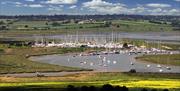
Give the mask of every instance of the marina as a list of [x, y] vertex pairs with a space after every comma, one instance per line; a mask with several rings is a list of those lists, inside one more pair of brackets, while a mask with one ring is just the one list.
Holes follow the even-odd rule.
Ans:
[[134, 59], [137, 56], [141, 56], [139, 55], [129, 55], [126, 53], [122, 53], [120, 54], [113, 54], [103, 55], [87, 56], [83, 56], [75, 55], [77, 56], [69, 55], [49, 55], [36, 57], [32, 57], [30, 58], [31, 60], [40, 62], [64, 66], [75, 67], [85, 68], [92, 69], [97, 72], [128, 72], [132, 69], [135, 69], [137, 73], [138, 72], [155, 72], [172, 73], [180, 73], [180, 67], [178, 66], [168, 66], [169, 68], [168, 67], [167, 69], [167, 65], [160, 65], [152, 63], [138, 61]]
[[180, 11], [179, 4], [180, 0], [100, 0], [0, 0], [0, 91], [180, 91]]
[[[136, 57], [144, 55], [161, 55], [166, 54], [170, 55], [174, 54], [178, 54], [180, 52], [177, 50], [168, 50], [172, 48], [171, 47], [165, 46], [162, 45], [162, 41], [164, 40], [162, 36], [155, 36], [153, 37], [155, 42], [154, 42], [149, 38], [151, 41], [145, 40], [144, 41], [140, 46], [135, 45], [134, 42], [130, 43], [127, 43], [122, 41], [123, 39], [120, 34], [117, 34], [113, 32], [111, 34], [107, 35], [102, 34], [88, 35], [78, 35], [80, 34], [73, 35], [53, 36], [52, 41], [48, 42], [46, 41], [47, 37], [46, 35], [46, 38], [42, 37], [38, 37], [35, 41], [34, 45], [31, 47], [50, 47], [71, 48], [104, 48], [104, 50], [102, 51], [98, 51], [86, 52], [78, 53], [75, 55], [51, 55], [36, 57], [31, 57], [31, 60], [46, 63], [64, 66], [91, 69], [98, 72], [149, 72], [170, 73], [180, 73], [180, 67], [178, 66], [169, 66], [169, 64], [168, 63], [163, 65], [159, 64], [138, 61], [134, 58]], [[151, 42], [153, 46], [154, 45], [153, 43], [157, 44], [153, 47], [148, 47], [148, 42]], [[176, 40], [178, 36], [174, 36], [176, 42], [180, 40]], [[60, 41], [55, 41], [58, 37]], [[158, 57], [156, 61], [159, 61]]]

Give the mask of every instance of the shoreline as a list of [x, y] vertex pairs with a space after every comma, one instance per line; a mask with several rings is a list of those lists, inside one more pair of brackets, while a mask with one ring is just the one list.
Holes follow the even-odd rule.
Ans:
[[[143, 74], [141, 75], [146, 74], [161, 74], [176, 75], [180, 75], [180, 73], [166, 73], [152, 72], [139, 72], [135, 73], [125, 72], [107, 72], [93, 71], [83, 71], [71, 72], [67, 72], [64, 71], [60, 72], [43, 72], [39, 73], [43, 76], [41, 77], [62, 77], [70, 75], [82, 74], [97, 73], [118, 73], [133, 74]], [[20, 78], [29, 78], [38, 77], [37, 74], [38, 73], [18, 73], [10, 74], [12, 73], [8, 74], [0, 74], [0, 77], [13, 77], [17, 78], [15, 77]]]

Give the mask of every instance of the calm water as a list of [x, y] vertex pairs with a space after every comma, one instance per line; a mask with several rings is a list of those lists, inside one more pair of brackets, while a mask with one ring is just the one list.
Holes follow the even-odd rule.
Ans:
[[[53, 64], [65, 66], [74, 67], [86, 68], [93, 69], [96, 71], [104, 72], [126, 72], [130, 70], [131, 69], [136, 69], [137, 72], [159, 72], [160, 68], [157, 68], [157, 64], [147, 63], [136, 61], [135, 60], [133, 55], [129, 56], [128, 54], [111, 54], [107, 55], [102, 55], [102, 56], [100, 59], [99, 56], [78, 56], [74, 57], [71, 55], [51, 55], [36, 57], [31, 57], [31, 61], [32, 60], [40, 62]], [[171, 68], [171, 70], [167, 70], [165, 65], [161, 65], [162, 67], [163, 72], [174, 73], [180, 73], [180, 67], [178, 66], [170, 66]], [[103, 64], [106, 64], [107, 66], [100, 65], [102, 64], [102, 58], [106, 57], [106, 61], [103, 62]], [[151, 65], [148, 69], [147, 65], [149, 64]], [[134, 63], [134, 65], [131, 65], [131, 63]], [[84, 64], [85, 61], [86, 64]], [[83, 65], [82, 63], [83, 62]]]
[[[101, 32], [102, 33], [98, 32], [100, 33], [82, 33], [70, 34], [66, 34], [50, 35], [51, 34], [47, 35], [43, 35], [45, 36], [40, 35], [26, 36], [28, 35], [22, 36], [24, 35], [13, 37], [9, 37], [12, 38], [26, 38], [37, 39], [41, 40], [41, 38], [55, 39], [59, 39], [68, 41], [69, 40], [73, 40], [73, 41], [78, 39], [79, 40], [98, 40], [103, 41], [100, 39], [106, 39], [110, 41], [112, 41], [112, 37], [112, 35], [114, 39], [113, 40], [116, 41], [116, 39], [128, 38], [133, 39], [142, 39], [152, 41], [152, 40], [156, 41], [158, 40], [171, 42], [175, 42], [179, 43], [180, 41], [180, 32], [145, 32], [135, 33], [119, 32], [103, 32], [105, 33]], [[5, 38], [6, 36], [1, 35], [0, 37], [4, 37]]]

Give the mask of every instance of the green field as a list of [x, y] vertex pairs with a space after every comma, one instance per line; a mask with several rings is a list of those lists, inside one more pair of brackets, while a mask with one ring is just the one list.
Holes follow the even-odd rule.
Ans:
[[73, 71], [78, 71], [89, 70], [87, 69], [76, 68], [60, 66], [47, 64], [43, 63], [40, 63], [32, 61], [29, 60], [28, 57], [31, 56], [45, 55], [52, 54], [62, 54], [66, 53], [81, 52], [88, 50], [90, 49], [82, 48], [49, 48], [39, 48], [21, 47], [19, 48], [15, 47], [13, 48], [0, 48], [3, 49], [3, 50], [0, 55], [0, 73], [16, 73], [33, 72], [37, 72], [35, 71], [44, 72], [50, 72]]
[[158, 31], [172, 31], [172, 29], [171, 25], [161, 24], [157, 24], [151, 23], [147, 21], [134, 21], [120, 20], [116, 20], [112, 22], [113, 24], [118, 25], [119, 25], [119, 30], [125, 31], [138, 32], [146, 32], [150, 31], [148, 32], [155, 31], [153, 32]]
[[156, 63], [160, 64], [173, 65], [180, 66], [180, 54], [167, 54], [165, 55], [145, 55], [140, 57], [136, 57], [137, 60], [148, 62]]
[[84, 73], [85, 74], [66, 75], [68, 76], [60, 77], [46, 77], [36, 78], [38, 77], [32, 78], [22, 78], [4, 77], [0, 77], [0, 86], [1, 88], [6, 87], [18, 87], [28, 89], [34, 89], [41, 88], [41, 90], [46, 88], [53, 89], [64, 88], [68, 85], [81, 86], [85, 85], [88, 86], [94, 86], [98, 87], [103, 85], [104, 84], [110, 84], [116, 86], [126, 86], [131, 89], [129, 90], [132, 91], [139, 91], [140, 88], [146, 88], [153, 89], [153, 88], [161, 90], [162, 89], [168, 89], [171, 91], [178, 91], [180, 88], [180, 81], [179, 79], [180, 75], [178, 74], [152, 74], [154, 73], [149, 74], [137, 73], [138, 74], [124, 73]]
[[[24, 35], [43, 34], [53, 34], [72, 33], [76, 33], [76, 31], [83, 32], [109, 32], [113, 31], [126, 32], [156, 32], [169, 31], [173, 31], [173, 27], [171, 25], [167, 24], [159, 24], [151, 23], [147, 21], [139, 21], [121, 20], [112, 20], [110, 25], [106, 26], [103, 21], [101, 21], [94, 23], [82, 24], [72, 23], [68, 23], [62, 24], [61, 22], [63, 21], [23, 21], [11, 20], [7, 22], [6, 21], [5, 25], [8, 25], [8, 30], [2, 31], [0, 31], [0, 34], [3, 35], [5, 34], [7, 36], [20, 35]], [[59, 23], [59, 25], [53, 26], [53, 22], [55, 22]]]

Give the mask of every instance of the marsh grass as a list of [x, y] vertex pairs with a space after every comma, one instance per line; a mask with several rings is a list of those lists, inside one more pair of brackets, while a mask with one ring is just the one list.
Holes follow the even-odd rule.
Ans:
[[167, 54], [165, 55], [145, 55], [138, 57], [136, 57], [136, 59], [142, 61], [155, 63], [162, 64], [171, 65], [180, 66], [180, 54]]
[[4, 48], [4, 53], [0, 55], [0, 73], [4, 73], [2, 74], [9, 73], [20, 73], [35, 72], [39, 71], [40, 72], [53, 72], [70, 71], [77, 71], [90, 70], [88, 69], [83, 69], [79, 68], [69, 67], [54, 65], [43, 63], [35, 62], [28, 59], [28, 57], [33, 56], [35, 56], [57, 54], [71, 53], [76, 52], [82, 52], [90, 49], [82, 48], [54, 48], [56, 47], [50, 48], [34, 48], [28, 47], [22, 48], [24, 47], [19, 47], [17, 48]]
[[46, 77], [36, 78], [38, 77], [32, 78], [22, 78], [4, 77], [0, 77], [0, 83], [1, 81], [0, 87], [18, 87], [31, 88], [35, 87], [56, 89], [60, 88], [64, 88], [68, 86], [69, 85], [73, 85], [77, 87], [84, 86], [84, 85], [89, 86], [94, 86], [99, 87], [105, 84], [110, 84], [114, 86], [126, 86], [132, 90], [135, 89], [138, 91], [139, 91], [139, 88], [155, 88], [160, 90], [163, 89], [167, 88], [168, 89], [172, 89], [169, 91], [178, 91], [178, 90], [180, 86], [179, 74], [168, 74], [152, 73], [148, 74], [140, 73], [135, 74], [129, 73], [82, 73], [84, 74], [66, 75], [68, 76], [58, 77]]

